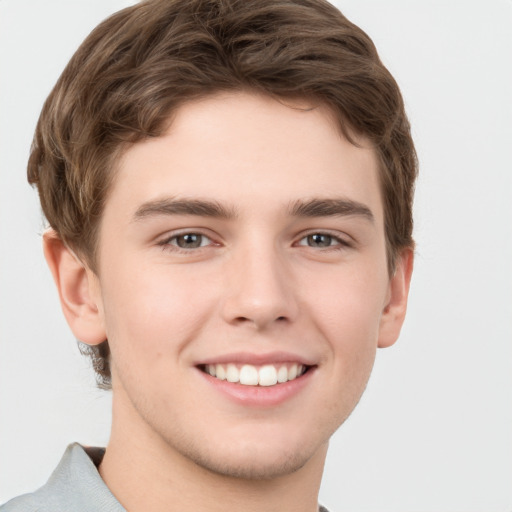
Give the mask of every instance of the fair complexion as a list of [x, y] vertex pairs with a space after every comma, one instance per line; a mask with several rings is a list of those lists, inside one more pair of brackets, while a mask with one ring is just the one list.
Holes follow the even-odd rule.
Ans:
[[344, 139], [327, 109], [245, 93], [225, 93], [181, 106], [164, 136], [135, 144], [124, 154], [106, 204], [100, 227], [97, 274], [90, 271], [50, 231], [45, 238], [45, 252], [58, 286], [65, 315], [76, 337], [92, 345], [108, 339], [112, 354], [113, 418], [111, 438], [99, 472], [113, 493], [128, 511], [164, 511], [171, 503], [174, 510], [215, 511], [230, 509], [314, 512], [329, 439], [356, 406], [369, 377], [377, 347], [389, 346], [397, 339], [405, 314], [412, 263], [411, 250], [401, 253], [393, 276], [387, 270], [382, 200], [379, 189], [377, 158], [369, 143], [361, 138], [357, 147]]

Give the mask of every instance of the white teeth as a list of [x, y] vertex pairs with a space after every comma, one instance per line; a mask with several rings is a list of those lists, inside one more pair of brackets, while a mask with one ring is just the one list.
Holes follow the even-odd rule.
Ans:
[[274, 366], [270, 365], [267, 365], [260, 368], [259, 373], [259, 378], [258, 383], [262, 386], [271, 386], [277, 384], [277, 372]]
[[219, 379], [222, 380], [226, 380], [226, 372], [223, 366], [219, 364], [218, 363], [215, 367], [216, 375], [213, 376], [215, 376]]
[[239, 382], [239, 371], [235, 365], [233, 364], [229, 364], [227, 365], [226, 376], [226, 381], [234, 383]]
[[222, 364], [211, 364], [205, 365], [204, 371], [212, 376], [220, 380], [227, 380], [228, 382], [251, 386], [263, 386], [267, 387], [293, 380], [304, 374], [306, 370], [306, 366], [296, 363], [279, 365], [278, 367], [270, 364], [257, 367], [253, 365], [245, 364], [239, 369], [237, 365], [231, 363], [226, 365]]
[[258, 371], [255, 366], [249, 365], [243, 365], [240, 371], [240, 375], [239, 380], [240, 380], [240, 384], [253, 386], [258, 384]]
[[277, 374], [277, 380], [279, 383], [283, 383], [288, 381], [288, 370], [286, 366], [281, 366], [278, 371]]

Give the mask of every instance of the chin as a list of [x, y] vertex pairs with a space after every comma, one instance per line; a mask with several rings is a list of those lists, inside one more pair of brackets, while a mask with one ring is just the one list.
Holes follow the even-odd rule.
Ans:
[[243, 451], [219, 454], [210, 453], [202, 453], [198, 450], [183, 454], [198, 466], [212, 473], [230, 478], [249, 480], [273, 480], [294, 473], [304, 467], [314, 454], [309, 451], [300, 450], [285, 452], [281, 450], [277, 453], [270, 454], [267, 449], [261, 450], [259, 446], [247, 446]]
[[[210, 415], [208, 419], [192, 422], [181, 422], [179, 414], [171, 423], [166, 422], [159, 428], [155, 425], [153, 429], [171, 452], [187, 465], [191, 464], [192, 471], [202, 469], [212, 474], [244, 480], [272, 480], [290, 475], [309, 465], [314, 465], [325, 458], [330, 437], [346, 417], [339, 409], [337, 418], [334, 414], [290, 414], [285, 407], [271, 414], [267, 411], [255, 412], [251, 416], [247, 413], [238, 417], [229, 416], [229, 421], [224, 415]], [[333, 409], [326, 404], [322, 404], [322, 410]]]
[[326, 452], [329, 433], [316, 431], [312, 428], [293, 428], [289, 424], [287, 428], [266, 425], [264, 422], [257, 425], [238, 424], [232, 428], [220, 428], [216, 430], [188, 432], [179, 436], [164, 436], [167, 446], [178, 455], [196, 466], [214, 474], [232, 478], [252, 480], [267, 480], [279, 478], [296, 472], [306, 465], [317, 453], [321, 458]]

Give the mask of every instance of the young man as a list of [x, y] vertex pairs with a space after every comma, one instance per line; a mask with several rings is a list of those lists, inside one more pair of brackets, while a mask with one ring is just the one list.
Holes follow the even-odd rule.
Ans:
[[106, 450], [71, 445], [47, 484], [36, 492], [10, 501], [1, 510], [230, 510], [318, 511], [318, 494], [329, 438], [354, 409], [368, 380], [376, 349], [396, 342], [405, 314], [413, 259], [412, 198], [417, 162], [398, 86], [380, 61], [370, 39], [329, 4], [320, 0], [149, 0], [117, 13], [96, 28], [73, 57], [43, 108], [28, 167], [29, 181], [38, 187], [43, 210], [50, 226], [44, 237], [45, 255], [57, 285], [64, 314], [76, 338], [88, 346], [101, 385], [113, 389], [112, 435]]

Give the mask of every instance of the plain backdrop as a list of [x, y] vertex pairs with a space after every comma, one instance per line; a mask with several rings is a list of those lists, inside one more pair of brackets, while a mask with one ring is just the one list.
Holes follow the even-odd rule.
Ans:
[[[408, 317], [400, 339], [394, 347], [379, 351], [368, 389], [357, 409], [332, 440], [320, 499], [334, 511], [429, 512], [512, 512], [512, 1], [442, 0], [423, 2], [408, 0], [339, 0], [335, 4], [374, 39], [382, 58], [401, 86], [412, 124], [421, 165], [415, 209], [418, 247]], [[41, 252], [42, 221], [36, 193], [26, 183], [25, 168], [33, 130], [43, 102], [69, 58], [88, 32], [102, 19], [130, 2], [119, 0], [0, 0], [0, 502], [43, 485], [70, 441], [99, 446], [108, 443], [110, 394], [97, 389], [88, 360], [81, 356], [61, 314], [56, 293]]]

